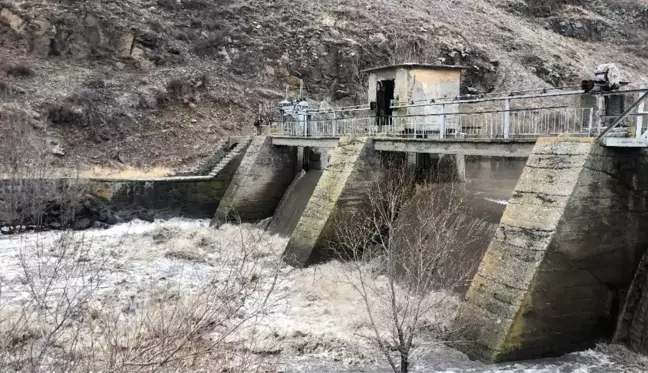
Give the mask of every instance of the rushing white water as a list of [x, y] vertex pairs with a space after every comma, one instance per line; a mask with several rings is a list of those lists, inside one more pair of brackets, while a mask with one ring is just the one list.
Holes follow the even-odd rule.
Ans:
[[486, 197], [484, 199], [487, 201], [495, 203], [501, 205], [507, 205], [509, 201], [505, 200], [494, 199]]
[[[279, 258], [287, 239], [270, 236], [254, 226], [248, 225], [238, 226], [226, 225], [217, 230], [208, 227], [208, 221], [173, 219], [165, 222], [148, 223], [139, 221], [115, 226], [105, 230], [91, 230], [77, 234], [90, 248], [83, 260], [93, 261], [103, 257], [100, 296], [101, 307], [112, 307], [127, 313], [138, 306], [138, 300], [161, 288], [175, 287], [182, 294], [197, 292], [203, 283], [228, 272], [226, 268], [245, 246], [256, 245], [258, 254], [265, 257], [257, 275], [263, 289], [275, 286], [263, 315], [247, 323], [228, 338], [232, 341], [245, 342], [257, 353], [276, 356], [280, 370], [287, 372], [389, 372], [371, 339], [373, 331], [364, 308], [364, 300], [354, 288], [349, 263], [332, 262], [304, 269], [295, 269], [281, 263]], [[555, 359], [490, 366], [469, 360], [465, 355], [423, 335], [417, 342], [413, 372], [495, 372], [499, 373], [600, 372], [640, 372], [648, 369], [648, 360], [629, 353], [624, 348], [605, 346]], [[19, 285], [24, 281], [25, 265], [61, 240], [62, 232], [45, 232], [0, 237], [0, 261], [3, 267], [0, 277], [3, 287], [0, 299], [3, 308], [20, 307], [21, 301], [30, 295]], [[434, 295], [438, 308], [427, 315], [426, 322], [440, 329], [449, 328], [458, 302], [457, 298], [441, 292]], [[386, 280], [377, 274], [374, 280], [378, 286]]]

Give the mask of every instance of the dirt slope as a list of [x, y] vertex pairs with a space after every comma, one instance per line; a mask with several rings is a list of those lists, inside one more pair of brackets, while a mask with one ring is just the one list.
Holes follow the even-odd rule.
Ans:
[[191, 165], [210, 152], [220, 137], [250, 131], [260, 103], [274, 103], [281, 98], [286, 84], [295, 89], [303, 78], [309, 95], [317, 100], [329, 100], [341, 104], [365, 100], [362, 69], [382, 64], [409, 61], [470, 65], [465, 75], [463, 92], [480, 92], [577, 84], [581, 78], [588, 77], [599, 62], [616, 62], [630, 81], [644, 80], [648, 74], [648, 1], [644, 0], [391, 0], [148, 0], [4, 0], [0, 2], [0, 121], [7, 126], [16, 115], [26, 117], [41, 137], [47, 138], [50, 147], [58, 154], [57, 163], [176, 167]]

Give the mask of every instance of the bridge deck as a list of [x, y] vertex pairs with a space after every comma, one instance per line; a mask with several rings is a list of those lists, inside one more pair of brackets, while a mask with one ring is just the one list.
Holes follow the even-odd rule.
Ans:
[[[392, 152], [401, 152], [447, 154], [460, 154], [478, 156], [503, 157], [528, 157], [537, 139], [423, 139], [373, 138], [374, 150]], [[277, 137], [272, 138], [273, 145], [280, 146], [297, 146], [330, 148], [337, 147], [339, 143], [339, 138], [325, 137]]]

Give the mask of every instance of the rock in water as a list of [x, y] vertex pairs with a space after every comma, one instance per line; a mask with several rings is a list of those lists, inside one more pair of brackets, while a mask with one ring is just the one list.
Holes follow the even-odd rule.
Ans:
[[84, 230], [90, 228], [92, 225], [92, 221], [90, 218], [84, 217], [72, 223], [72, 226], [71, 226], [73, 230]]
[[143, 211], [137, 214], [137, 218], [143, 221], [150, 222], [152, 223], [155, 220], [153, 215], [147, 212]]

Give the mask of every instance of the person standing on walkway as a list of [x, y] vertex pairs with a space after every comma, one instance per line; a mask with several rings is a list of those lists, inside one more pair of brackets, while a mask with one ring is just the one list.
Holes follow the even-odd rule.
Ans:
[[262, 134], [262, 130], [261, 125], [262, 127], [262, 121], [260, 117], [258, 117], [254, 123], [254, 125], [256, 129], [256, 135], [258, 136]]

